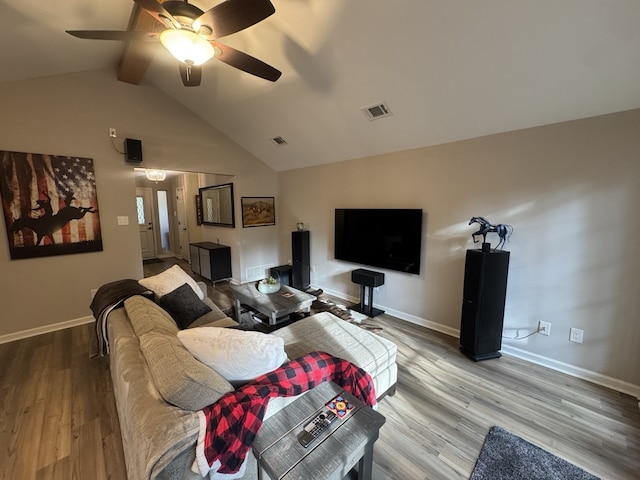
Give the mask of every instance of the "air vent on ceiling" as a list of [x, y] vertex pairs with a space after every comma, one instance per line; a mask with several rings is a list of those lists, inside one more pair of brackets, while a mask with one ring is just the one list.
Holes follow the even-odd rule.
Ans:
[[280, 146], [288, 144], [288, 143], [283, 137], [279, 136], [271, 139], [276, 145]]
[[374, 120], [380, 118], [387, 117], [393, 115], [388, 106], [385, 102], [381, 102], [376, 104], [361, 108], [362, 111], [369, 120]]

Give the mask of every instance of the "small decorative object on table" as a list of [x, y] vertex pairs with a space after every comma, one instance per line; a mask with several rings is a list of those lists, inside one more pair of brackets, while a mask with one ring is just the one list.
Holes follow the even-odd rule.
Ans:
[[299, 231], [303, 231], [304, 229], [304, 223], [302, 222], [298, 222], [296, 226], [297, 226], [297, 230]]
[[344, 417], [354, 409], [354, 405], [347, 400], [341, 395], [339, 395], [333, 399], [326, 404], [327, 408], [335, 413], [340, 418]]
[[262, 293], [268, 294], [277, 292], [280, 290], [281, 286], [280, 282], [273, 277], [270, 276], [265, 279], [260, 280], [257, 285], [258, 290]]

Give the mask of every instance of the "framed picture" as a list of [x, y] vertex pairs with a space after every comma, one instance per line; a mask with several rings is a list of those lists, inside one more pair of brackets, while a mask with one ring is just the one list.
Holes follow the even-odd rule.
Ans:
[[242, 197], [241, 201], [242, 217], [243, 227], [254, 227], [275, 225], [275, 212], [274, 197]]
[[89, 158], [18, 152], [0, 151], [0, 191], [11, 259], [18, 259], [99, 251], [103, 251], [93, 160]]

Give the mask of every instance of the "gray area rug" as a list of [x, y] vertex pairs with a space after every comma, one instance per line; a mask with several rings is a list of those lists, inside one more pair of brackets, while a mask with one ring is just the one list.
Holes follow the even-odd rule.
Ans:
[[493, 426], [486, 438], [470, 480], [599, 480], [599, 478], [592, 475], [564, 460], [516, 436], [497, 426]]

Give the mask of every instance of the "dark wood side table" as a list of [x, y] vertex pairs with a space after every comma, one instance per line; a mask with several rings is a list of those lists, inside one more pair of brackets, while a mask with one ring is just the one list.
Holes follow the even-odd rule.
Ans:
[[[384, 416], [367, 406], [332, 382], [325, 382], [305, 394], [265, 421], [253, 444], [253, 451], [258, 461], [259, 480], [343, 480], [356, 465], [358, 480], [370, 480], [372, 473], [373, 447], [379, 435], [379, 430], [386, 420]], [[306, 448], [299, 443], [297, 436], [303, 428], [325, 405], [329, 401], [340, 393], [356, 407], [346, 418], [333, 421], [328, 430]]]

